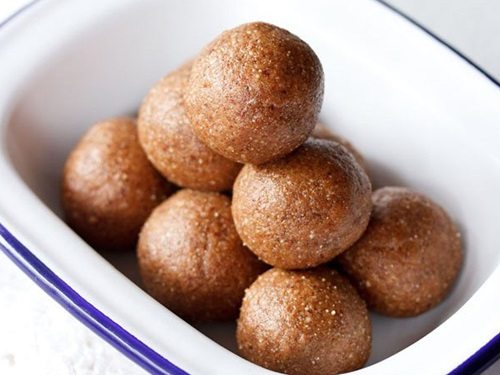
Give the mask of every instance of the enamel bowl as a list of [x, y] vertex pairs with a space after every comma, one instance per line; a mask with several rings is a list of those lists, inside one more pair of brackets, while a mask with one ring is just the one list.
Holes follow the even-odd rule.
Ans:
[[500, 234], [500, 87], [493, 80], [432, 36], [379, 2], [368, 0], [252, 1], [162, 1], [104, 0], [100, 2], [49, 0], [32, 4], [0, 28], [0, 247], [25, 273], [83, 323], [151, 373], [174, 374], [261, 374], [272, 373], [239, 357], [235, 351], [234, 324], [189, 325], [152, 299], [138, 286], [134, 255], [98, 254], [63, 223], [58, 197], [60, 173], [66, 156], [82, 133], [94, 122], [112, 116], [134, 113], [151, 84], [195, 53], [221, 31], [247, 21], [264, 20], [285, 27], [309, 42], [322, 60], [326, 78], [326, 93], [321, 118], [334, 130], [350, 139], [365, 154], [376, 185], [405, 185], [426, 194], [446, 208], [462, 230], [465, 247], [465, 263], [457, 284], [443, 304], [418, 317], [409, 319], [391, 319], [373, 315], [373, 352], [367, 365], [356, 374], [417, 374], [470, 373], [479, 370], [498, 355], [500, 343]]

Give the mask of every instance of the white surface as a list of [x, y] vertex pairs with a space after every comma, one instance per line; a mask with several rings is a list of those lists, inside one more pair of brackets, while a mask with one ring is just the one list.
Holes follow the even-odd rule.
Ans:
[[[324, 62], [327, 78], [324, 119], [352, 139], [368, 156], [378, 173], [379, 181], [406, 183], [428, 193], [451, 210], [468, 232], [467, 239], [476, 245], [468, 256], [466, 270], [459, 287], [444, 305], [423, 317], [403, 322], [379, 319], [375, 328], [375, 339], [384, 341], [386, 345], [376, 345], [373, 361], [416, 339], [458, 308], [492, 271], [498, 261], [494, 235], [485, 224], [499, 221], [495, 214], [477, 204], [476, 193], [484, 197], [498, 190], [498, 175], [485, 175], [482, 169], [498, 170], [497, 139], [490, 125], [499, 115], [488, 100], [498, 100], [498, 94], [473, 71], [404, 23], [391, 17], [369, 2], [361, 9], [344, 2], [344, 13], [316, 11], [313, 24], [307, 24], [307, 12], [291, 13], [277, 23], [287, 26], [312, 43]], [[184, 26], [182, 18], [161, 22], [168, 12], [146, 12], [152, 19], [144, 30], [114, 31], [131, 23], [124, 21], [142, 13], [119, 12], [113, 17], [103, 11], [109, 2], [103, 2], [99, 8], [91, 9], [82, 2], [70, 6], [51, 1], [51, 20], [30, 21], [30, 26], [36, 29], [36, 42], [18, 26], [15, 43], [33, 48], [19, 48], [0, 63], [16, 67], [19, 74], [5, 81], [22, 88], [16, 97], [0, 92], [0, 114], [8, 116], [6, 103], [14, 104], [15, 116], [7, 130], [12, 143], [31, 150], [23, 157], [10, 150], [26, 180], [50, 206], [56, 207], [57, 194], [54, 188], [61, 163], [70, 145], [89, 123], [99, 118], [133, 109], [151, 83], [226, 25], [239, 23], [237, 11], [230, 19], [219, 19], [202, 33], [203, 22], [210, 10], [199, 16], [194, 8], [178, 14], [194, 14], [190, 22], [198, 21], [199, 35], [190, 34], [182, 45], [178, 45], [178, 29]], [[24, 234], [23, 238], [48, 263], [94, 302], [119, 321], [171, 358], [198, 372], [183, 349], [205, 354], [213, 365], [238, 366], [240, 360], [214, 346], [150, 301], [119, 275], [113, 272], [26, 191], [20, 182], [13, 181], [3, 192], [12, 206], [12, 196], [22, 200], [15, 211], [8, 207], [2, 214]], [[429, 351], [440, 337], [430, 335], [416, 345], [371, 370], [396, 369], [399, 363], [411, 364], [413, 353], [427, 354], [426, 358], [440, 355]], [[450, 354], [463, 358], [464, 353], [489, 334], [488, 329], [499, 329], [485, 324], [474, 330], [473, 337]], [[462, 319], [462, 324], [449, 321], [439, 329], [441, 337], [459, 338], [470, 327]], [[155, 337], [160, 326], [170, 333], [174, 326], [192, 340], [188, 344], [178, 339]], [[133, 319], [139, 309], [159, 321], [150, 330]], [[105, 293], [126, 287], [129, 311], [121, 309], [120, 292], [111, 298]], [[461, 88], [466, 87], [476, 93], [472, 99], [466, 92], [455, 92], [455, 75], [461, 76]], [[486, 313], [472, 305], [462, 311], [462, 318]], [[113, 280], [110, 286], [88, 279], [89, 268], [102, 280]], [[431, 63], [407, 50], [409, 45], [433, 58]], [[434, 358], [434, 366], [449, 370], [448, 358]], [[161, 32], [144, 44], [136, 44], [153, 29]], [[323, 37], [330, 22], [334, 31], [328, 32], [335, 44]], [[30, 221], [39, 223], [42, 216], [43, 228], [28, 227]], [[371, 20], [372, 11], [378, 15], [383, 26]], [[82, 43], [98, 35], [104, 36], [95, 43]], [[30, 215], [16, 219], [23, 206]], [[71, 254], [59, 252], [71, 242]], [[79, 14], [78, 22], [68, 19], [68, 14]], [[250, 11], [273, 11], [267, 3], [264, 8]], [[81, 270], [72, 271], [76, 257]], [[96, 24], [89, 33], [90, 15]], [[423, 364], [417, 362], [414, 369], [421, 372]], [[46, 237], [47, 229], [58, 235]], [[400, 342], [404, 323], [406, 337]], [[169, 45], [168, 54], [159, 49]], [[442, 180], [443, 170], [451, 172]], [[21, 54], [24, 58], [24, 66], [18, 61]], [[253, 17], [248, 9], [243, 17]], [[471, 123], [478, 128], [472, 135]], [[46, 32], [47, 23], [54, 34]], [[395, 29], [402, 39], [394, 38]], [[494, 314], [497, 304], [487, 313]], [[59, 40], [53, 40], [53, 34], [61, 36]], [[337, 67], [329, 75], [330, 66]], [[466, 146], [469, 154], [460, 151]], [[141, 47], [145, 53], [136, 55]], [[470, 181], [471, 173], [477, 180]]]
[[411, 16], [455, 47], [500, 81], [500, 1], [496, 0], [390, 0], [386, 1]]
[[32, 0], [2, 0], [0, 3], [0, 22], [19, 9], [30, 2]]
[[132, 362], [128, 360], [82, 325], [39, 289], [35, 284], [22, 274], [12, 262], [2, 255], [0, 259], [0, 305], [2, 309], [0, 316], [0, 374], [9, 375], [26, 375], [30, 374], [47, 375], [61, 375], [65, 374], [80, 375], [107, 374], [124, 375], [144, 374], [144, 371]]

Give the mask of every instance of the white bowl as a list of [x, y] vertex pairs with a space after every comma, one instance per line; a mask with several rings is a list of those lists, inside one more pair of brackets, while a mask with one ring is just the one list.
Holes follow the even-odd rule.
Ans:
[[[368, 366], [355, 373], [369, 374], [390, 373], [421, 374], [471, 371], [495, 356], [500, 340], [500, 235], [500, 89], [493, 81], [441, 43], [378, 2], [366, 0], [345, 1], [158, 1], [106, 0], [97, 2], [50, 0], [34, 4], [0, 29], [0, 247], [19, 267], [81, 321], [149, 371], [158, 373], [227, 374], [261, 374], [273, 373], [234, 355], [234, 325], [201, 325], [197, 330], [161, 306], [72, 232], [61, 219], [58, 198], [60, 171], [68, 152], [89, 125], [103, 118], [135, 111], [148, 88], [163, 75], [194, 54], [222, 30], [252, 20], [265, 20], [289, 29], [310, 43], [322, 60], [326, 77], [326, 92], [322, 120], [353, 141], [366, 155], [376, 184], [406, 185], [427, 194], [446, 208], [459, 225], [464, 236], [466, 258], [458, 284], [442, 305], [419, 317], [408, 319], [391, 319], [373, 315], [373, 352]], [[133, 256], [108, 256], [113, 264], [134, 280]]]

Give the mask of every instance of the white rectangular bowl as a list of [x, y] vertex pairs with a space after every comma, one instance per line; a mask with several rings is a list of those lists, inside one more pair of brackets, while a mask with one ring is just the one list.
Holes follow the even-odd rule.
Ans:
[[100, 2], [49, 0], [35, 3], [0, 28], [0, 247], [21, 269], [81, 321], [151, 373], [174, 374], [272, 374], [234, 354], [234, 324], [192, 327], [149, 297], [133, 281], [133, 259], [112, 257], [103, 259], [62, 222], [58, 199], [60, 170], [69, 151], [89, 125], [101, 119], [134, 111], [153, 82], [191, 56], [222, 30], [248, 21], [263, 20], [285, 27], [311, 44], [323, 63], [326, 79], [326, 92], [321, 119], [353, 142], [365, 154], [376, 185], [406, 185], [425, 193], [445, 207], [460, 226], [464, 237], [466, 256], [459, 282], [442, 305], [414, 319], [390, 319], [373, 315], [374, 333], [373, 352], [368, 365], [357, 374], [422, 374], [463, 373], [473, 371], [498, 354], [500, 339], [500, 193], [500, 89], [497, 83], [427, 33], [378, 2], [369, 0], [251, 1], [132, 1], [104, 0]]

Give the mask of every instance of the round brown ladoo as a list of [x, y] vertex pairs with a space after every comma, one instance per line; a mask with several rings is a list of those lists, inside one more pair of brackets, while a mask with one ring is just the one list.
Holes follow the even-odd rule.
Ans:
[[246, 245], [264, 261], [274, 266], [286, 269], [292, 269], [312, 267], [327, 262], [353, 244], [361, 235], [365, 229], [369, 219], [371, 208], [371, 187], [369, 179], [350, 153], [342, 146], [334, 142], [311, 138], [298, 149], [280, 160], [257, 166], [247, 164], [241, 171], [234, 185], [232, 210], [237, 230]]
[[330, 140], [336, 142], [340, 143], [342, 145], [353, 155], [356, 160], [365, 171], [367, 171], [367, 166], [365, 161], [362, 155], [358, 150], [358, 149], [354, 147], [350, 141], [343, 137], [337, 134], [335, 134], [322, 123], [317, 123], [311, 135], [313, 138]]
[[244, 291], [266, 267], [243, 245], [234, 227], [231, 214], [229, 198], [219, 193], [194, 191], [186, 189], [178, 192], [154, 210], [142, 229], [138, 245], [138, 256], [140, 271], [145, 289], [156, 299], [181, 317], [194, 321], [223, 320], [234, 319], [238, 313]]
[[386, 187], [373, 192], [373, 213], [366, 232], [355, 245], [337, 258], [342, 268], [346, 272], [367, 302], [369, 307], [382, 314], [398, 317], [415, 316], [428, 310], [440, 302], [453, 284], [460, 270], [462, 259], [460, 235], [457, 229], [444, 210], [425, 196], [401, 187]]
[[187, 63], [177, 70], [160, 80], [150, 91], [144, 100], [139, 112], [138, 123], [139, 139], [149, 159], [158, 170], [169, 180], [180, 186], [201, 190], [219, 191], [230, 190], [235, 179], [242, 165], [227, 159], [217, 154], [199, 141], [194, 134], [192, 130], [184, 108], [183, 95], [191, 70], [191, 63]]
[[95, 124], [82, 138], [67, 159], [62, 175], [62, 203], [67, 223], [89, 244], [99, 250], [125, 250], [134, 248], [141, 226], [153, 209], [173, 191], [174, 187], [162, 178], [149, 162], [138, 142], [136, 125], [134, 119], [124, 118], [117, 118]]
[[310, 134], [316, 122], [323, 98], [323, 72], [319, 59], [311, 48], [302, 40], [285, 30], [269, 24], [258, 22], [241, 25], [223, 33], [203, 50], [194, 63], [185, 96], [186, 106], [194, 131], [201, 141], [220, 154], [232, 160], [244, 163], [260, 164], [284, 156], [302, 144]]
[[370, 354], [371, 340], [371, 326], [365, 304], [347, 280], [336, 271], [325, 268], [303, 271], [288, 271], [277, 269], [271, 269], [260, 276], [245, 293], [237, 326], [237, 340], [240, 353], [249, 360], [269, 369], [293, 375], [313, 375], [336, 374], [354, 370], [363, 366]]

